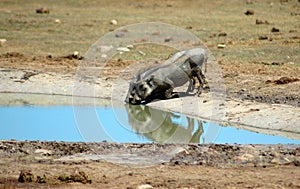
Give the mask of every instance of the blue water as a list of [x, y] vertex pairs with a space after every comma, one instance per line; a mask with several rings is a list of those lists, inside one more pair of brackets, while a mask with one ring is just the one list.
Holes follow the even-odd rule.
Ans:
[[[182, 115], [159, 111], [152, 109], [133, 108], [89, 107], [55, 106], [50, 107], [32, 106], [9, 106], [7, 107], [0, 107], [0, 140], [8, 140], [12, 139], [19, 140], [41, 140], [48, 141], [89, 142], [93, 141], [132, 142], [142, 143], [155, 142], [179, 142], [183, 143], [188, 142], [211, 143], [211, 142], [221, 144], [227, 143], [254, 144], [284, 144], [289, 143], [300, 144], [300, 141], [286, 138], [279, 136], [275, 136], [258, 133], [232, 127], [221, 127], [216, 124], [192, 119]], [[141, 132], [144, 127], [149, 128], [148, 120], [153, 123], [149, 130]], [[156, 117], [158, 121], [154, 123]], [[209, 140], [210, 136], [214, 136]]]

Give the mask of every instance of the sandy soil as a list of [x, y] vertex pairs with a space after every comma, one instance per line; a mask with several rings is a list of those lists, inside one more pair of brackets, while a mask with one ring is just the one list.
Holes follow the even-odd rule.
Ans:
[[[242, 101], [285, 104], [295, 107], [300, 107], [300, 97], [299, 93], [300, 83], [299, 14], [300, 6], [297, 0], [282, 1], [243, 1], [233, 0], [229, 2], [217, 1], [155, 1], [132, 1], [122, 3], [118, 1], [78, 1], [74, 2], [56, 1], [43, 2], [27, 1], [22, 4], [5, 1], [0, 1], [0, 38], [6, 38], [7, 42], [0, 45], [0, 60], [1, 74], [7, 74], [12, 70], [24, 70], [20, 75], [11, 76], [10, 80], [14, 83], [23, 84], [41, 76], [55, 81], [55, 77], [74, 76], [81, 58], [72, 56], [74, 50], [79, 51], [81, 55], [101, 36], [122, 26], [139, 22], [158, 21], [177, 25], [190, 31], [199, 37], [212, 52], [223, 73], [227, 96]], [[173, 146], [153, 144], [148, 146], [107, 144], [88, 145], [80, 143], [60, 143], [1, 141], [0, 146], [0, 188], [151, 188], [147, 184], [157, 188], [300, 188], [299, 155], [299, 146], [282, 146], [194, 145]], [[167, 155], [160, 158], [164, 161], [152, 166], [141, 166], [121, 165], [102, 159], [116, 157], [119, 162], [128, 162], [128, 154], [133, 154], [139, 151], [144, 159], [158, 155]], [[135, 57], [123, 57], [114, 59], [107, 67], [108, 71], [103, 79], [112, 83], [119, 73], [127, 66], [132, 64], [139, 55]], [[155, 52], [142, 50], [156, 57], [166, 59], [169, 54], [158, 47]], [[49, 8], [50, 14], [37, 14], [35, 8]], [[90, 154], [95, 155], [108, 155], [100, 158], [91, 158]], [[117, 25], [109, 24], [112, 19], [119, 20]], [[226, 48], [218, 48], [218, 44], [222, 44]], [[246, 11], [255, 13], [245, 15]], [[21, 91], [28, 94], [32, 91]], [[157, 148], [159, 153], [155, 154]]]

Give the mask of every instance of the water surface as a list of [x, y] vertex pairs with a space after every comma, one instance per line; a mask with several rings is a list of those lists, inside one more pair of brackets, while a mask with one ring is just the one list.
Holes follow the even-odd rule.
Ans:
[[34, 140], [80, 142], [97, 142], [102, 141], [147, 143], [151, 142], [168, 143], [186, 143], [190, 142], [197, 143], [215, 143], [222, 144], [226, 143], [255, 144], [284, 144], [289, 143], [300, 144], [300, 140], [295, 140], [279, 136], [275, 136], [263, 134], [228, 126], [224, 127], [214, 123], [207, 122], [189, 117], [176, 113], [167, 112], [143, 106], [132, 106], [124, 105], [124, 107], [113, 108], [109, 106], [104, 107], [82, 106], [75, 107], [71, 106], [8, 106], [0, 107], [0, 140], [8, 140], [12, 139], [19, 140]]

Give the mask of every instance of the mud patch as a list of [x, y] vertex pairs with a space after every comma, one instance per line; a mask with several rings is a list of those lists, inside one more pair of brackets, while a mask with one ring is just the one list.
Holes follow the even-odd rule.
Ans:
[[273, 83], [278, 85], [282, 85], [286, 84], [300, 81], [300, 79], [298, 78], [282, 77], [276, 80], [270, 81], [272, 80], [268, 80], [267, 79], [266, 84]]

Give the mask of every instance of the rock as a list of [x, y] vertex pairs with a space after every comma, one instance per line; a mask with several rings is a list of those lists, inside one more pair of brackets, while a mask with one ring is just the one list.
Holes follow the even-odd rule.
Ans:
[[277, 28], [273, 27], [271, 30], [271, 32], [279, 32], [281, 31]]
[[151, 185], [147, 184], [142, 184], [144, 185], [140, 185], [135, 188], [137, 189], [152, 189], [153, 187]]
[[133, 49], [135, 47], [132, 45], [127, 45], [126, 47], [129, 49]]
[[29, 170], [23, 171], [25, 170], [21, 171], [20, 176], [19, 174], [18, 182], [23, 182], [21, 183], [29, 182], [33, 182], [34, 178], [34, 176], [31, 172], [31, 170]]
[[245, 13], [245, 15], [254, 15], [254, 11], [252, 10], [247, 10]]
[[46, 8], [47, 9], [42, 8], [38, 8], [37, 10], [36, 8], [36, 13], [41, 14], [49, 14], [50, 12], [50, 10]]
[[110, 21], [110, 24], [113, 25], [117, 25], [118, 24], [117, 20], [114, 20], [114, 19]]
[[254, 156], [252, 154], [248, 154], [246, 153], [238, 157], [239, 160], [243, 162], [250, 162], [254, 160]]
[[36, 154], [48, 155], [52, 155], [54, 153], [52, 151], [44, 149], [37, 149], [33, 152]]
[[164, 40], [164, 42], [169, 42], [173, 40], [173, 37], [169, 36], [170, 37], [166, 37]]
[[123, 52], [129, 52], [131, 50], [129, 48], [125, 47], [118, 47], [117, 50]]
[[78, 51], [74, 51], [73, 53], [73, 57], [76, 58], [80, 57], [79, 56], [79, 52]]
[[221, 43], [216, 46], [221, 49], [226, 47], [227, 46], [223, 43]]
[[0, 47], [3, 47], [7, 41], [6, 39], [0, 39]]
[[227, 36], [227, 33], [225, 32], [221, 32], [217, 35], [220, 37], [224, 37]]
[[259, 36], [259, 40], [267, 40], [269, 38], [266, 36]]
[[60, 24], [62, 22], [58, 19], [56, 19], [55, 22], [56, 23]]
[[146, 54], [146, 53], [142, 51], [139, 51], [137, 52], [143, 56], [147, 55]]

